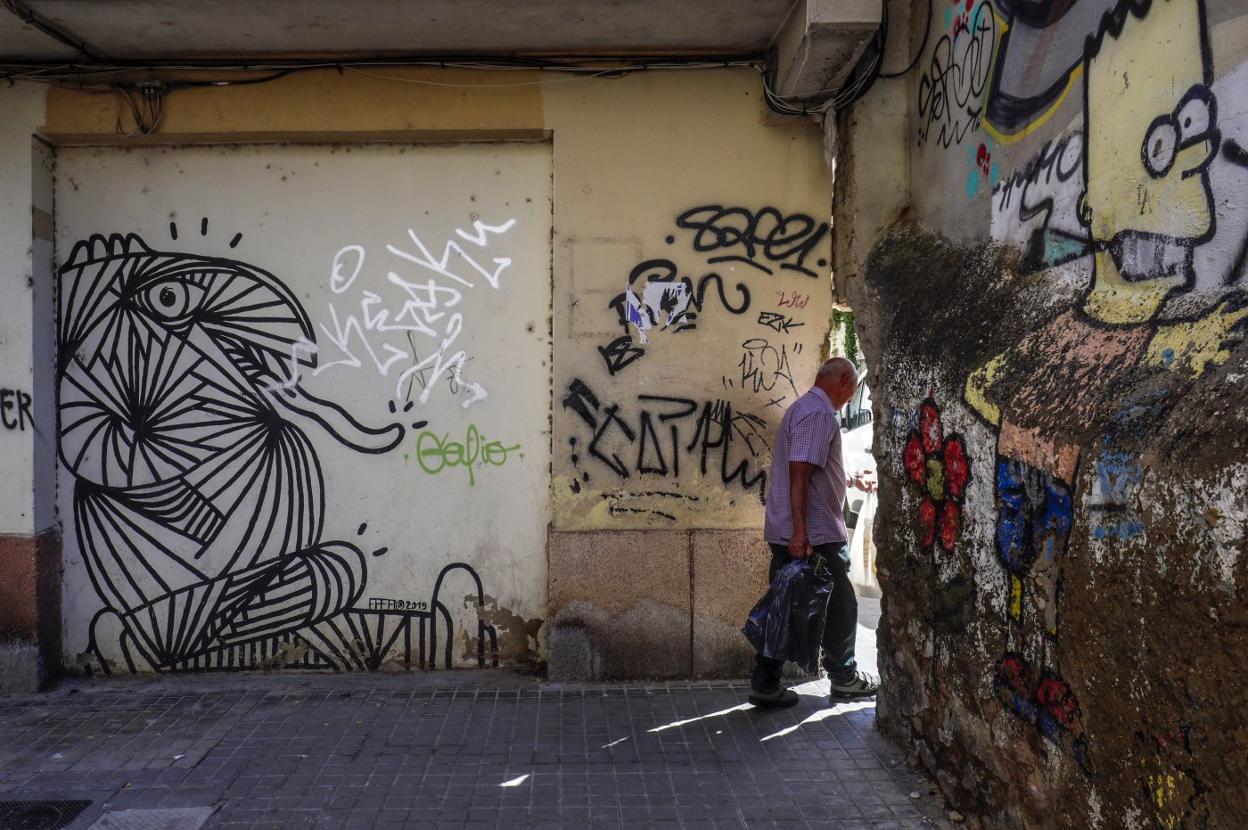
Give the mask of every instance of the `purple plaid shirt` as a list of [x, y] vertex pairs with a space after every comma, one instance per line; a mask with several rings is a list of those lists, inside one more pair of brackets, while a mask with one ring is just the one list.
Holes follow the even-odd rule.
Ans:
[[806, 521], [808, 539], [811, 545], [846, 542], [848, 538], [842, 507], [845, 498], [846, 486], [839, 421], [831, 401], [821, 389], [814, 387], [785, 411], [774, 446], [772, 465], [768, 486], [764, 538], [769, 543], [788, 544], [793, 532], [790, 492], [789, 461], [799, 461], [814, 465], [809, 484]]

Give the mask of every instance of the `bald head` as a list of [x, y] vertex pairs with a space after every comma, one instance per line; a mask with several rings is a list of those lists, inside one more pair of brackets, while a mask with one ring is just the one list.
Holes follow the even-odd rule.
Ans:
[[823, 390], [837, 409], [841, 407], [851, 399], [857, 387], [857, 370], [853, 363], [844, 357], [833, 357], [822, 364], [817, 373], [814, 385]]

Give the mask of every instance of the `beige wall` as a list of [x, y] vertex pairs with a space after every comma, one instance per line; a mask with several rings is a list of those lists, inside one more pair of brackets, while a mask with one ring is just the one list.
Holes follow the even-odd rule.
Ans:
[[32, 534], [35, 529], [33, 475], [36, 431], [23, 409], [33, 414], [32, 379], [33, 338], [33, 293], [32, 158], [31, 144], [33, 127], [39, 123], [43, 107], [43, 88], [32, 85], [19, 85], [2, 91], [6, 117], [0, 131], [0, 156], [6, 160], [0, 167], [0, 250], [4, 251], [4, 264], [0, 268], [0, 280], [6, 301], [0, 305], [0, 403], [0, 460], [11, 473], [0, 477], [0, 534]]
[[[647, 73], [611, 80], [553, 78], [529, 73], [379, 70], [298, 74], [269, 84], [171, 93], [160, 133], [151, 138], [123, 139], [114, 134], [115, 103], [111, 97], [52, 88], [41, 114], [39, 94], [18, 134], [42, 133], [55, 145], [404, 141], [548, 140], [553, 184], [551, 318], [534, 321], [537, 332], [553, 333], [553, 365], [544, 366], [551, 409], [549, 512], [549, 607], [513, 597], [482, 613], [487, 622], [527, 633], [558, 670], [557, 638], [549, 634], [566, 606], [581, 609], [567, 618], [590, 658], [571, 660], [569, 674], [661, 673], [718, 672], [741, 666], [740, 618], [761, 589], [761, 495], [771, 433], [784, 407], [808, 384], [826, 338], [830, 293], [830, 186], [818, 130], [802, 123], [775, 125], [764, 116], [757, 75], [747, 70]], [[609, 567], [591, 557], [596, 531], [637, 530]], [[644, 324], [645, 355], [637, 356], [643, 330], [618, 318], [632, 290], [637, 310], [654, 314], [655, 325]], [[664, 669], [653, 672], [644, 655], [654, 644], [672, 651]], [[658, 278], [669, 267], [674, 278], [664, 307]], [[538, 564], [506, 563], [531, 579], [542, 572]], [[507, 496], [500, 492], [479, 509], [506, 510]], [[660, 569], [681, 583], [671, 591], [661, 590]], [[639, 265], [652, 259], [658, 270], [629, 279]], [[601, 352], [615, 342], [614, 373]], [[440, 172], [440, 184], [455, 180], [453, 164]], [[558, 581], [574, 567], [576, 588]], [[619, 661], [601, 652], [612, 648], [629, 653]], [[488, 554], [478, 567], [487, 583]], [[30, 196], [14, 186], [19, 205]]]
[[[545, 113], [556, 140], [556, 388], [555, 517], [556, 530], [639, 528], [759, 528], [771, 431], [786, 405], [807, 388], [826, 338], [830, 306], [829, 178], [823, 164], [818, 133], [806, 125], [785, 128], [762, 126], [756, 78], [746, 71], [702, 76], [649, 76], [609, 89], [580, 85], [556, 86], [545, 92]], [[623, 324], [611, 303], [629, 305], [628, 295], [656, 313], [662, 277], [673, 280], [675, 318], [661, 313], [655, 327]], [[607, 423], [606, 409], [618, 405], [617, 420]], [[723, 256], [752, 260], [710, 261]], [[600, 424], [591, 428], [586, 412]], [[614, 351], [610, 361], [599, 350]]]

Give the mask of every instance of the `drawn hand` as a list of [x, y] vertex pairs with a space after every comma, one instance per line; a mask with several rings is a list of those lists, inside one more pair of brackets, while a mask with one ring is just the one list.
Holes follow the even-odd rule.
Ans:
[[1149, 344], [1146, 360], [1148, 364], [1178, 370], [1187, 369], [1194, 378], [1199, 378], [1210, 364], [1221, 365], [1230, 355], [1230, 350], [1243, 339], [1248, 318], [1248, 307], [1232, 307], [1230, 301], [1224, 301], [1215, 310], [1197, 320], [1159, 326]]

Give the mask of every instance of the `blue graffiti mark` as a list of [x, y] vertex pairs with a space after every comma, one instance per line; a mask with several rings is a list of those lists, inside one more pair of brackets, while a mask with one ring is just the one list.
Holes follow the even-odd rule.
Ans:
[[1155, 427], [1156, 423], [1166, 412], [1169, 389], [1157, 389], [1144, 392], [1128, 399], [1114, 415], [1114, 426], [1105, 438], [1105, 445], [1114, 447], [1123, 437], [1144, 437], [1150, 434]]
[[632, 304], [628, 308], [628, 321], [640, 329], [644, 329], [647, 325], [649, 321], [641, 314], [640, 308]]
[[1095, 463], [1098, 491], [1099, 503], [1104, 505], [1127, 506], [1129, 496], [1142, 481], [1143, 471], [1138, 458], [1121, 451], [1106, 449], [1098, 456]]
[[895, 406], [891, 406], [889, 411], [888, 422], [893, 428], [895, 438], [900, 441], [912, 429], [918, 429], [918, 418], [916, 412], [904, 410]]
[[1047, 231], [1043, 234], [1044, 254], [1044, 263], [1051, 266], [1061, 264], [1084, 256], [1088, 250], [1086, 240], [1077, 239], [1061, 233], [1051, 231]]
[[1073, 522], [1073, 504], [1068, 489], [1055, 480], [1051, 479], [1045, 483], [1043, 506], [1036, 519], [1033, 534], [1038, 534], [1040, 542], [1040, 553], [1045, 561], [1051, 561], [1061, 553]]
[[1138, 519], [1127, 518], [1107, 523], [1098, 523], [1092, 529], [1091, 536], [1096, 540], [1114, 539], [1123, 541], [1144, 535], [1144, 526]]
[[1050, 474], [1014, 459], [999, 457], [997, 461], [997, 490], [1000, 502], [998, 513], [996, 545], [998, 555], [1009, 572], [1018, 576], [1024, 576], [1038, 557], [1050, 562], [1062, 554], [1073, 522], [1073, 504], [1068, 486]]

